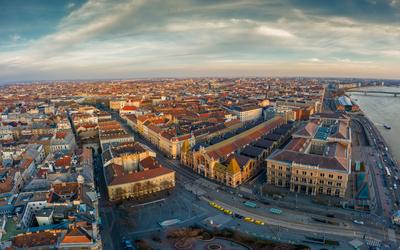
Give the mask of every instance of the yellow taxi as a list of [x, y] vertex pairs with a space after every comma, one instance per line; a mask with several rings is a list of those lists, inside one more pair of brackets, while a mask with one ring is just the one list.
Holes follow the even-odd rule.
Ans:
[[249, 217], [245, 217], [244, 220], [248, 222], [254, 222], [255, 220], [254, 219]]
[[255, 220], [254, 223], [258, 225], [264, 225], [265, 223], [261, 221], [257, 220]]
[[233, 212], [227, 209], [224, 209], [224, 213], [230, 215], [234, 214], [233, 213]]

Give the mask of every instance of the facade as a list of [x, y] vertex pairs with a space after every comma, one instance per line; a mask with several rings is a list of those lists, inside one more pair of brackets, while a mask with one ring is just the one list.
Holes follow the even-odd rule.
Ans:
[[233, 112], [233, 113], [237, 115], [241, 122], [245, 122], [250, 121], [257, 120], [261, 118], [262, 118], [262, 108], [259, 106], [254, 105], [250, 105], [248, 106], [236, 106], [232, 108]]
[[349, 126], [349, 118], [341, 115], [334, 115], [321, 113], [311, 118], [310, 122], [293, 134], [291, 142], [282, 150], [278, 150], [267, 159], [267, 183], [276, 186], [289, 188], [293, 192], [300, 192], [312, 195], [322, 194], [344, 198], [345, 197], [347, 186], [349, 176], [351, 172], [351, 130]]
[[110, 165], [115, 164], [122, 166], [127, 171], [133, 171], [138, 168], [138, 163], [142, 160], [150, 156], [155, 157], [155, 153], [143, 145], [137, 142], [125, 142], [127, 143], [122, 143], [116, 146], [109, 147], [107, 150], [102, 153], [103, 162], [104, 168]]
[[[277, 117], [262, 123], [256, 126], [230, 138], [213, 145], [206, 147], [200, 147], [191, 151], [187, 142], [182, 147], [181, 163], [189, 167], [194, 171], [205, 177], [216, 180], [230, 186], [235, 186], [239, 185], [248, 179], [254, 172], [259, 163], [256, 158], [252, 159], [251, 158], [240, 154], [244, 149], [252, 143], [258, 140], [284, 123], [284, 121], [281, 117]], [[263, 153], [264, 149], [260, 148]]]
[[60, 131], [54, 134], [53, 138], [51, 140], [50, 144], [50, 148], [53, 153], [59, 151], [68, 151], [72, 150], [76, 148], [76, 144], [74, 135], [71, 130], [67, 130], [65, 131]]
[[219, 162], [215, 164], [215, 180], [224, 184], [228, 186], [235, 187], [245, 182], [255, 173], [256, 169], [256, 164], [255, 160], [245, 156], [241, 155], [232, 155], [223, 163], [219, 163]]
[[106, 167], [105, 172], [107, 182], [107, 186], [109, 198], [112, 201], [120, 200], [130, 198], [136, 198], [153, 193], [173, 188], [175, 185], [175, 172], [164, 167], [156, 161], [154, 157], [147, 157], [139, 162], [138, 167], [136, 170], [127, 171], [123, 166], [116, 164], [112, 164]]
[[148, 115], [142, 115], [137, 118], [134, 116], [126, 116], [127, 124], [158, 148], [166, 155], [171, 158], [176, 159], [180, 157], [181, 153], [181, 149], [183, 145], [184, 141], [188, 141], [191, 147], [195, 144], [195, 137], [193, 133], [178, 134], [168, 129], [166, 125], [170, 123], [173, 119], [172, 115], [157, 116], [150, 114]]

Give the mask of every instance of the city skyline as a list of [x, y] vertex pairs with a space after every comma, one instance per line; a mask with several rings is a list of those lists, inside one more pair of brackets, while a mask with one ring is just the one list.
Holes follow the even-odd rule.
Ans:
[[345, 3], [312, 1], [262, 1], [256, 0], [242, 1], [75, 1], [33, 1], [28, 3], [20, 1], [1, 1], [0, 34], [4, 39], [0, 42], [0, 82], [32, 80], [122, 78], [163, 77], [246, 76], [294, 76], [400, 78], [398, 68], [400, 61], [400, 29], [398, 25], [400, 16], [400, 2], [395, 0], [387, 1], [349, 1]]

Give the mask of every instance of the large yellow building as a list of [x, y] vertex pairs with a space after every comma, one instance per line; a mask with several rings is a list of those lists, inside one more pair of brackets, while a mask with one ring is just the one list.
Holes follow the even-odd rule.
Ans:
[[[185, 141], [182, 145], [181, 160], [182, 164], [191, 168], [196, 172], [205, 177], [216, 180], [226, 185], [235, 187], [246, 181], [255, 172], [256, 168], [259, 164], [258, 159], [254, 159], [241, 155], [240, 152], [249, 145], [275, 129], [284, 123], [283, 117], [277, 117], [262, 123], [248, 130], [223, 141], [207, 147], [200, 147], [191, 151], [190, 148], [189, 143]], [[263, 152], [265, 150], [259, 149]]]
[[223, 163], [218, 162], [215, 164], [214, 179], [228, 186], [235, 187], [243, 183], [251, 177], [255, 173], [256, 169], [256, 164], [254, 160], [248, 157], [240, 155], [232, 155]]
[[319, 113], [311, 117], [311, 121], [292, 135], [292, 141], [282, 150], [277, 151], [267, 158], [267, 183], [277, 186], [290, 188], [291, 192], [300, 192], [312, 195], [322, 194], [339, 197], [345, 197], [347, 186], [349, 176], [351, 172], [351, 130], [349, 126], [349, 118], [341, 114], [323, 113]]

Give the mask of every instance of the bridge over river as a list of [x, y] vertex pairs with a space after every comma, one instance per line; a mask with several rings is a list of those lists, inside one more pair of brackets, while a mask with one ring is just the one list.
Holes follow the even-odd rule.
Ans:
[[393, 95], [395, 97], [400, 96], [400, 90], [399, 92], [395, 91], [389, 91], [381, 90], [383, 91], [377, 90], [359, 89], [349, 89], [345, 91], [349, 93], [361, 93], [365, 95], [370, 94], [384, 94]]

